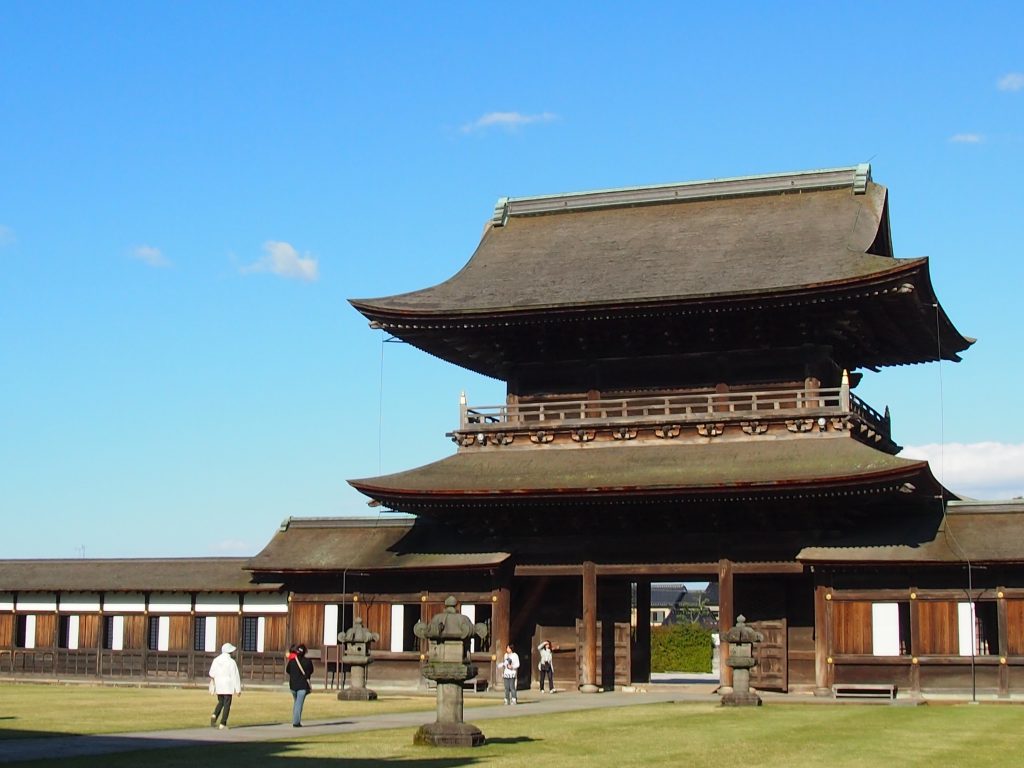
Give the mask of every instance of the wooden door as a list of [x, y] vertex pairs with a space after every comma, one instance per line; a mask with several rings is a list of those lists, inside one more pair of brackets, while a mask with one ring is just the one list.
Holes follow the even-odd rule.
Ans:
[[752, 622], [748, 625], [762, 634], [764, 638], [763, 642], [754, 645], [754, 654], [758, 664], [750, 670], [750, 685], [755, 688], [788, 692], [788, 676], [787, 661], [788, 657], [787, 638], [787, 619]]
[[[605, 638], [602, 621], [597, 621], [597, 656], [596, 667], [598, 684], [606, 690], [628, 685], [631, 681], [631, 627], [629, 623], [615, 623], [612, 629], [612, 639]], [[577, 686], [582, 684], [582, 621], [576, 620], [576, 674]], [[606, 659], [605, 652], [611, 653], [611, 658]]]

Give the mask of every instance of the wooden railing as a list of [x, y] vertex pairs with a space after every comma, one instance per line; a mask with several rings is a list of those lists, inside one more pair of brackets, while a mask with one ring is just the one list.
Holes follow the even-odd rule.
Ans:
[[713, 392], [586, 400], [557, 400], [482, 406], [461, 405], [460, 431], [519, 429], [596, 424], [620, 424], [669, 421], [682, 424], [715, 420], [748, 420], [771, 418], [804, 418], [855, 415], [885, 435], [889, 436], [889, 419], [876, 411], [850, 392], [847, 387], [743, 392]]
[[[0, 649], [0, 675], [36, 675], [52, 677], [94, 677], [114, 679], [156, 679], [183, 682], [198, 680], [205, 682], [208, 670], [215, 653], [179, 651], [150, 651], [145, 653], [138, 649], [120, 651], [88, 649]], [[238, 661], [243, 682], [277, 683], [285, 678], [282, 652], [251, 653], [239, 653]]]

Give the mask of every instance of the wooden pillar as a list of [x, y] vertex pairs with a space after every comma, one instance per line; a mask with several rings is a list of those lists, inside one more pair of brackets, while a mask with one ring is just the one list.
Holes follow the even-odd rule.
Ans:
[[1009, 651], [1009, 635], [1007, 606], [1005, 596], [1005, 590], [1002, 586], [996, 589], [997, 599], [997, 612], [999, 655], [998, 686], [998, 698], [1009, 698], [1009, 666], [1007, 662]]
[[580, 691], [584, 693], [594, 693], [598, 692], [597, 681], [597, 581], [596, 563], [590, 561], [584, 561], [582, 569], [582, 629], [581, 678]]
[[632, 682], [649, 682], [650, 678], [651, 619], [651, 584], [650, 580], [636, 582], [636, 621], [635, 644], [631, 672]]
[[[724, 637], [725, 633], [732, 628], [734, 620], [734, 600], [733, 563], [727, 559], [720, 559], [719, 564], [719, 627], [720, 637]], [[731, 691], [733, 682], [732, 668], [727, 663], [729, 656], [728, 644], [722, 640], [719, 645], [720, 653], [720, 680], [721, 686], [727, 693]]]
[[189, 633], [188, 658], [188, 678], [193, 681], [196, 677], [195, 650], [195, 642], [197, 615], [196, 611], [197, 593], [191, 593], [191, 603]]
[[144, 605], [142, 635], [142, 665], [141, 676], [144, 678], [148, 677], [149, 639], [150, 605], [151, 593], [144, 593]]
[[96, 642], [96, 659], [95, 674], [98, 678], [102, 677], [102, 663], [104, 638], [106, 626], [104, 611], [105, 592], [98, 592], [98, 615], [97, 619], [98, 623]]
[[914, 697], [921, 696], [920, 667], [919, 660], [920, 654], [921, 623], [920, 619], [919, 602], [917, 598], [917, 588], [912, 586], [910, 590], [910, 643], [911, 665], [910, 675], [911, 685], [911, 692]]
[[498, 674], [496, 670], [496, 661], [503, 653], [506, 646], [510, 641], [510, 589], [506, 587], [500, 587], [492, 591], [492, 612], [491, 629], [492, 633], [491, 646], [491, 676], [491, 682], [493, 686], [500, 686], [503, 682], [498, 679]]
[[815, 584], [814, 601], [815, 653], [815, 696], [831, 696], [831, 672], [829, 660], [831, 648], [830, 635], [831, 617], [830, 610], [831, 602], [825, 598], [830, 589], [825, 584]]

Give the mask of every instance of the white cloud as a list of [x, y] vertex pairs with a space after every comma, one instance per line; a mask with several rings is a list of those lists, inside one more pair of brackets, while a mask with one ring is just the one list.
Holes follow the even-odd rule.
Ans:
[[969, 143], [974, 144], [983, 142], [984, 138], [981, 134], [973, 133], [961, 133], [951, 136], [949, 140], [954, 143]]
[[0, 224], [0, 247], [11, 245], [15, 242], [15, 235], [13, 229], [4, 225]]
[[1004, 91], [1019, 91], [1024, 89], [1024, 73], [1015, 72], [1004, 75], [997, 82], [998, 89]]
[[906, 458], [925, 459], [929, 461], [933, 473], [950, 491], [970, 497], [990, 500], [1011, 498], [1024, 495], [1024, 444], [993, 442], [980, 442], [970, 444], [956, 443], [907, 446], [900, 455]]
[[221, 555], [250, 555], [254, 551], [250, 543], [244, 540], [236, 539], [226, 539], [215, 543], [212, 548], [214, 552]]
[[557, 114], [546, 112], [532, 115], [528, 115], [517, 112], [490, 112], [469, 123], [462, 126], [462, 131], [466, 133], [495, 127], [513, 130], [532, 123], [550, 122], [557, 119]]
[[317, 260], [308, 254], [301, 257], [291, 244], [284, 242], [268, 241], [262, 246], [267, 255], [257, 261], [241, 268], [241, 273], [268, 272], [285, 278], [315, 281], [319, 278]]
[[159, 248], [147, 245], [142, 245], [133, 249], [131, 253], [132, 258], [140, 261], [152, 267], [166, 267], [171, 264], [164, 256]]

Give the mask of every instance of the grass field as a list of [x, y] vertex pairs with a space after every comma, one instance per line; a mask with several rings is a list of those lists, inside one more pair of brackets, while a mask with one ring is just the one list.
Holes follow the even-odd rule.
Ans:
[[[98, 734], [130, 731], [159, 730], [208, 726], [210, 714], [217, 700], [204, 689], [154, 688], [68, 685], [0, 684], [0, 740], [35, 736], [39, 734]], [[374, 702], [339, 702], [334, 693], [317, 692], [308, 697], [304, 709], [304, 719], [319, 720], [360, 714], [431, 710], [436, 706], [433, 697], [389, 696]], [[233, 702], [230, 724], [236, 726], [291, 722], [292, 698], [283, 685], [279, 690], [250, 689]]]
[[[412, 746], [413, 729], [295, 738], [274, 742], [186, 748], [66, 760], [58, 764], [72, 768], [144, 766], [151, 768], [214, 766], [237, 768], [257, 766], [305, 768], [368, 766], [372, 768], [452, 768], [477, 765], [540, 768], [574, 766], [673, 766], [722, 768], [726, 766], [864, 768], [880, 766], [975, 766], [979, 768], [1021, 765], [1024, 745], [1024, 707], [1016, 705], [933, 705], [918, 707], [774, 704], [757, 709], [724, 709], [712, 704], [654, 704], [535, 717], [531, 716], [479, 722], [489, 742], [477, 749], [435, 749]], [[143, 689], [130, 692], [153, 695], [135, 701], [152, 709], [191, 715], [192, 702], [202, 705], [206, 700], [191, 698], [198, 692]], [[33, 706], [63, 707], [60, 688], [52, 688], [50, 698], [43, 691]], [[29, 690], [29, 686], [0, 687], [0, 712], [6, 713], [11, 695]], [[429, 705], [430, 701], [411, 700], [382, 701], [381, 706]], [[267, 692], [267, 703], [285, 704], [285, 694]], [[310, 704], [327, 706], [326, 697], [313, 697]], [[207, 707], [200, 706], [200, 721], [205, 720]], [[71, 710], [64, 715], [73, 721], [79, 715]], [[58, 763], [36, 762], [40, 768]], [[246, 707], [244, 695], [238, 713]]]

